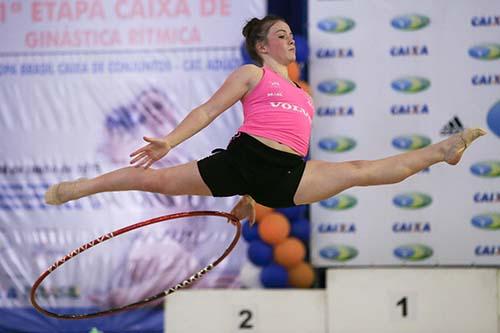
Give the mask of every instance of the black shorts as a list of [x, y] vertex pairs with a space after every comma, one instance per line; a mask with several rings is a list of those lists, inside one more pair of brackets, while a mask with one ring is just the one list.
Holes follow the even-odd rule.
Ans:
[[204, 181], [215, 197], [221, 197], [237, 195], [250, 195], [256, 202], [269, 207], [275, 208], [296, 206], [293, 199], [304, 171], [306, 163], [302, 157], [298, 155], [274, 149], [245, 133], [239, 132], [231, 140], [226, 150], [222, 149], [215, 149], [212, 155], [198, 161], [198, 168]]

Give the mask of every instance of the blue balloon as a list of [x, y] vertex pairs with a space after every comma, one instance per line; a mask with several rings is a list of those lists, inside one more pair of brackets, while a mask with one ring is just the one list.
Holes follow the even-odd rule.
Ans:
[[286, 288], [288, 285], [288, 274], [287, 270], [283, 267], [274, 263], [263, 268], [260, 274], [260, 279], [263, 286], [267, 288]]
[[251, 58], [246, 48], [245, 41], [243, 41], [240, 46], [240, 52], [243, 59], [243, 64], [254, 64], [254, 62]]
[[250, 261], [254, 264], [258, 266], [265, 266], [271, 263], [273, 259], [273, 248], [269, 245], [260, 240], [255, 240], [250, 242], [247, 252], [248, 257]]
[[487, 115], [487, 122], [488, 126], [493, 133], [499, 137], [500, 137], [500, 101], [497, 102], [497, 103], [492, 106]]
[[309, 54], [309, 50], [308, 43], [305, 37], [299, 35], [295, 35], [294, 37], [296, 50], [296, 61], [300, 63], [303, 63], [308, 61]]
[[290, 234], [295, 237], [307, 244], [309, 242], [310, 236], [310, 231], [311, 225], [309, 220], [307, 219], [300, 219], [291, 224], [291, 230]]
[[306, 212], [307, 206], [305, 205], [299, 205], [301, 206], [296, 206], [284, 208], [279, 208], [275, 210], [279, 212], [280, 212], [286, 216], [290, 221], [293, 224], [295, 219], [296, 220], [304, 217]]
[[254, 240], [260, 240], [260, 238], [258, 234], [258, 230], [257, 225], [251, 226], [247, 219], [243, 224], [242, 227], [242, 234], [244, 239], [248, 242], [250, 242]]

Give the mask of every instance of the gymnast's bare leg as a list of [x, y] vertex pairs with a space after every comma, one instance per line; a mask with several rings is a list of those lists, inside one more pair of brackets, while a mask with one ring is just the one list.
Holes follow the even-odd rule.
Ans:
[[50, 187], [45, 196], [46, 203], [54, 205], [59, 205], [71, 200], [77, 199], [94, 194], [103, 192], [136, 190], [143, 191], [160, 193], [168, 195], [211, 195], [211, 192], [202, 179], [195, 161], [173, 167], [158, 169], [146, 169], [142, 167], [127, 167], [113, 171], [91, 179], [82, 179], [74, 181], [60, 183]]
[[487, 133], [483, 129], [467, 129], [463, 132], [455, 134], [449, 138], [421, 149], [373, 161], [353, 161], [336, 163], [321, 161], [308, 161], [301, 181], [294, 197], [295, 204], [307, 204], [326, 199], [354, 186], [364, 186], [390, 184], [401, 182], [408, 177], [436, 163], [443, 162], [454, 165], [459, 162], [465, 149], [477, 138]]

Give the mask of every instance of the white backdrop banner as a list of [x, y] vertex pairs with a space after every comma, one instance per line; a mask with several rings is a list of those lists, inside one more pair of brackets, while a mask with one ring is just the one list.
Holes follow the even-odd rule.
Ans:
[[[43, 194], [49, 185], [65, 180], [94, 176], [127, 165], [132, 151], [143, 145], [142, 136], [163, 136], [175, 127], [189, 111], [207, 100], [222, 83], [229, 73], [242, 63], [239, 47], [243, 39], [241, 29], [248, 19], [265, 15], [266, 1], [204, 0], [166, 1], [90, 0], [62, 1], [0, 1], [0, 134], [0, 308], [29, 307], [28, 292], [36, 277], [64, 254], [105, 233], [149, 218], [182, 211], [203, 210], [230, 210], [235, 198], [220, 199], [190, 196], [167, 196], [133, 191], [100, 194], [55, 207], [44, 205]], [[211, 219], [196, 218], [192, 223], [165, 223], [152, 231], [146, 228], [123, 241], [116, 240], [108, 250], [79, 261], [42, 290], [42, 296], [48, 305], [55, 307], [91, 307], [97, 305], [116, 305], [146, 296], [179, 282], [201, 268], [204, 263], [224, 249], [233, 238], [233, 229], [225, 223], [202, 223]], [[242, 121], [241, 106], [235, 105], [206, 129], [173, 150], [157, 167], [171, 166], [208, 156], [214, 148], [225, 147]], [[237, 287], [240, 268], [246, 249], [240, 245], [220, 266], [202, 279], [196, 287]]]
[[361, 159], [376, 159], [419, 148], [440, 140], [459, 128], [481, 126], [491, 133], [469, 149], [458, 166], [438, 164], [398, 184], [368, 188], [354, 188], [312, 206], [311, 217], [313, 227], [311, 247], [312, 262], [317, 266], [362, 265], [500, 265], [500, 3], [494, 0], [400, 1], [395, 0], [321, 1], [309, 1], [310, 84], [313, 89], [316, 111], [311, 149], [312, 158], [338, 162]]

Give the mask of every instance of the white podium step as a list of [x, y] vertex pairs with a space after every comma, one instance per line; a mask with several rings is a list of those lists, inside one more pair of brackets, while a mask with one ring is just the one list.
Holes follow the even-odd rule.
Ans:
[[401, 333], [498, 333], [498, 303], [497, 271], [493, 269], [422, 269], [332, 269], [327, 272], [327, 315], [329, 333], [362, 333]]
[[193, 290], [179, 291], [166, 298], [165, 307], [165, 333], [191, 333], [195, 332], [212, 333], [238, 333], [242, 332], [255, 333], [321, 333], [326, 332], [325, 322], [325, 290], [298, 290]]

